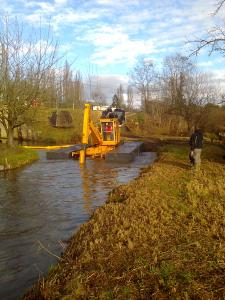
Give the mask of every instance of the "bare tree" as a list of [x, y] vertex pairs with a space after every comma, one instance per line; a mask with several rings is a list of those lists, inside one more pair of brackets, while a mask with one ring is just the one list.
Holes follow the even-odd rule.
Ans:
[[52, 70], [47, 70], [43, 76], [43, 81], [42, 79], [39, 95], [39, 99], [42, 105], [44, 105], [48, 107], [56, 107], [60, 97], [59, 96], [60, 92], [61, 92], [59, 88], [59, 79], [54, 69], [50, 69]]
[[81, 73], [78, 70], [75, 75], [75, 78], [73, 82], [74, 86], [74, 90], [73, 105], [73, 110], [76, 107], [82, 107], [84, 99], [84, 86]]
[[225, 2], [225, 0], [221, 0], [217, 3], [216, 8], [212, 15], [216, 15], [224, 4]]
[[68, 61], [65, 61], [65, 62], [62, 74], [62, 81], [61, 85], [62, 91], [62, 99], [61, 97], [62, 102], [70, 107], [72, 106], [74, 96], [73, 91], [73, 73], [69, 64]]
[[120, 84], [116, 91], [117, 99], [118, 97], [118, 102], [117, 104], [119, 108], [125, 107], [124, 106], [124, 93], [123, 86]]
[[134, 96], [132, 86], [128, 85], [127, 90], [127, 105], [128, 111], [132, 111], [133, 109], [133, 100]]
[[191, 43], [196, 44], [196, 48], [192, 51], [191, 55], [195, 54], [195, 55], [199, 54], [199, 53], [203, 48], [208, 47], [209, 47], [209, 55], [210, 55], [214, 52], [218, 52], [222, 54], [223, 55], [225, 55], [225, 28], [224, 28], [220, 26], [216, 26], [208, 32], [204, 37], [194, 40], [189, 41], [189, 43]]
[[8, 143], [11, 147], [13, 144], [13, 135], [14, 129], [22, 125], [26, 114], [30, 109], [34, 100], [39, 96], [43, 80], [47, 80], [46, 76], [47, 72], [54, 66], [57, 61], [57, 44], [50, 35], [49, 29], [44, 37], [42, 30], [35, 34], [32, 30], [32, 35], [28, 36], [26, 35], [22, 25], [15, 19], [12, 22], [8, 17], [0, 18], [0, 121], [6, 130], [8, 139]]
[[[203, 48], [208, 47], [209, 49], [209, 55], [210, 55], [214, 52], [218, 52], [222, 54], [223, 56], [225, 53], [225, 29], [224, 25], [215, 25], [212, 29], [208, 31], [205, 35], [197, 39], [188, 41], [188, 43], [192, 43], [196, 45], [194, 50], [192, 50], [191, 55], [195, 54], [196, 56]], [[217, 3], [215, 11], [211, 14], [214, 16], [218, 13], [224, 4], [225, 0], [221, 0]]]
[[102, 91], [100, 87], [100, 86], [97, 85], [92, 92], [92, 98], [94, 101], [96, 105], [106, 105], [106, 97], [104, 93]]
[[175, 54], [177, 55], [165, 58], [164, 62], [163, 87], [163, 96], [170, 108], [170, 112], [178, 115], [183, 117], [187, 123], [189, 132], [193, 126], [200, 122], [202, 109], [205, 104], [208, 103], [213, 102], [215, 91], [214, 87], [210, 83], [209, 76], [198, 71], [195, 65], [191, 61], [190, 59], [179, 54]]
[[139, 92], [141, 96], [141, 103], [142, 109], [147, 110], [147, 104], [151, 97], [150, 96], [155, 83], [155, 81], [157, 77], [155, 70], [154, 63], [150, 60], [148, 60], [140, 59], [134, 68], [130, 75], [131, 82], [136, 88]]
[[[216, 52], [220, 53], [223, 57], [225, 54], [225, 29], [224, 24], [222, 25], [216, 25], [204, 35], [201, 37], [194, 40], [191, 40], [187, 42], [195, 45], [195, 49], [191, 52], [190, 56], [194, 55], [198, 55], [200, 51], [204, 48], [208, 48], [209, 50], [209, 55], [210, 55], [215, 52]], [[216, 4], [216, 8], [215, 10], [212, 14], [212, 16], [215, 16], [221, 9], [224, 5], [225, 4], [225, 0], [221, 0]], [[224, 103], [225, 101], [221, 101], [221, 103]]]
[[83, 100], [84, 91], [84, 87], [81, 74], [78, 70], [75, 74], [74, 76], [74, 72], [68, 62], [66, 61], [63, 69], [60, 73], [59, 85], [60, 87], [59, 97], [60, 99], [61, 105], [74, 108], [77, 107], [81, 107]]

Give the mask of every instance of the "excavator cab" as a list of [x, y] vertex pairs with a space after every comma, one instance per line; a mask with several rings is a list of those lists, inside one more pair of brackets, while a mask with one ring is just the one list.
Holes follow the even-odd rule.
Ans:
[[100, 120], [100, 124], [102, 140], [102, 145], [107, 146], [115, 146], [119, 144], [120, 142], [120, 134], [119, 123], [117, 118], [101, 118]]

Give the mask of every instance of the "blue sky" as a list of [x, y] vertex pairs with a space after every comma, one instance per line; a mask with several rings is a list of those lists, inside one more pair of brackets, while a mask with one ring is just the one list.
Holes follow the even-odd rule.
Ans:
[[[55, 37], [59, 40], [61, 53], [66, 53], [67, 61], [74, 61], [73, 68], [82, 72], [83, 76], [94, 75], [101, 79], [103, 84], [115, 86], [120, 82], [125, 84], [128, 79], [128, 74], [137, 60], [138, 56], [143, 56], [154, 60], [159, 67], [164, 57], [175, 53], [190, 54], [190, 46], [184, 42], [203, 35], [206, 31], [224, 20], [224, 7], [215, 18], [211, 15], [218, 0], [163, 0], [159, 1], [149, 0], [102, 0], [84, 1], [70, 0], [40, 1], [18, 0], [12, 1], [0, 0], [1, 14], [17, 15], [27, 26], [39, 26], [41, 21], [43, 27], [50, 23]], [[224, 64], [225, 59], [218, 55], [208, 56], [205, 48], [198, 57], [198, 64], [203, 70], [212, 72], [217, 79], [225, 78]]]

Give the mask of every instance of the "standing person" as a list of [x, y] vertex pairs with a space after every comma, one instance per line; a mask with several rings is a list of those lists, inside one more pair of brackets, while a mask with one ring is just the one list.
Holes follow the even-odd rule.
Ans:
[[196, 170], [198, 170], [200, 169], [201, 159], [201, 155], [203, 143], [203, 134], [200, 128], [196, 128], [193, 134], [191, 135], [189, 143], [191, 152], [193, 151], [194, 167], [195, 165]]
[[108, 122], [110, 123], [106, 123], [105, 127], [106, 139], [108, 141], [112, 141], [113, 139], [113, 127], [112, 122]]

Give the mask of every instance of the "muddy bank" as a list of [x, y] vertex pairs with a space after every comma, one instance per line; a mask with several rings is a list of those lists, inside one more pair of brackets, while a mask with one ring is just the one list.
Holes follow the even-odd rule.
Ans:
[[187, 159], [188, 147], [178, 146], [166, 148], [158, 162], [141, 174], [139, 178], [125, 185], [119, 187], [109, 195], [108, 203], [95, 211], [90, 221], [80, 227], [79, 231], [70, 239], [69, 244], [59, 263], [54, 267], [46, 278], [42, 278], [36, 286], [25, 295], [24, 299], [169, 299], [173, 298], [190, 299], [223, 299], [225, 295], [224, 285], [225, 279], [225, 222], [224, 218], [225, 200], [225, 170], [224, 163], [217, 158], [221, 157], [221, 149], [213, 147], [204, 150], [202, 170], [194, 173], [189, 167]]

